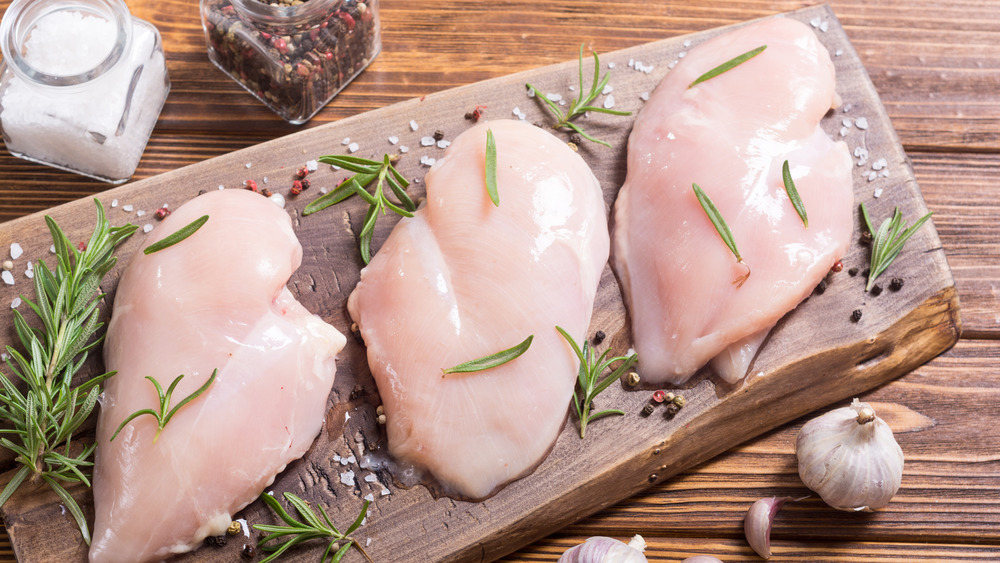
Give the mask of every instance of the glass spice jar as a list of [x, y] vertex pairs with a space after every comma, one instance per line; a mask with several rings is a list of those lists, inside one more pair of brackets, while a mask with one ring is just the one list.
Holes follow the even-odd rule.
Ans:
[[15, 156], [116, 184], [127, 181], [133, 175], [167, 96], [170, 87], [159, 33], [153, 25], [131, 16], [123, 0], [13, 0], [0, 23], [0, 46], [5, 60], [0, 65], [0, 126], [7, 149]]
[[249, 92], [291, 124], [304, 124], [368, 65], [380, 51], [381, 47], [377, 0], [200, 0], [202, 21], [210, 60]]

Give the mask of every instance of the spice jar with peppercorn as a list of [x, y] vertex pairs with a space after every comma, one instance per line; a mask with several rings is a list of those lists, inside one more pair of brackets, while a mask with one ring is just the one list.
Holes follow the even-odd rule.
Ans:
[[0, 124], [7, 149], [16, 156], [113, 183], [126, 182], [134, 173], [170, 89], [159, 33], [153, 25], [131, 16], [123, 0], [13, 0], [0, 23], [0, 43], [4, 59], [0, 68]]
[[249, 92], [291, 124], [304, 124], [368, 65], [381, 49], [377, 0], [200, 0], [202, 21], [210, 60]]

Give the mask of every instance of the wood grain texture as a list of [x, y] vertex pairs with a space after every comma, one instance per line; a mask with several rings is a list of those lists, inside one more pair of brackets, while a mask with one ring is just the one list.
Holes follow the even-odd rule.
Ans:
[[[978, 560], [999, 558], [995, 484], [997, 469], [978, 440], [974, 456], [959, 455], [966, 437], [981, 435], [1000, 420], [992, 406], [952, 392], [954, 388], [996, 388], [999, 348], [995, 341], [1000, 317], [995, 286], [1000, 272], [996, 207], [1000, 105], [996, 101], [999, 61], [997, 35], [998, 7], [995, 3], [918, 1], [905, 4], [882, 0], [870, 2], [831, 2], [885, 104], [912, 164], [953, 270], [961, 299], [964, 336], [991, 340], [965, 342], [931, 364], [876, 391], [876, 395], [895, 389], [919, 373], [917, 381], [925, 382], [929, 370], [945, 363], [955, 376], [932, 386], [918, 386], [894, 401], [916, 412], [927, 404], [949, 414], [942, 440], [904, 443], [904, 450], [935, 451], [933, 475], [956, 477], [921, 482], [916, 493], [934, 501], [915, 509], [929, 519], [941, 503], [949, 506], [922, 534], [915, 520], [910, 542], [886, 532], [906, 525], [907, 515], [894, 512], [892, 518], [852, 525], [860, 535], [808, 539], [813, 522], [783, 533], [788, 549], [777, 551], [782, 560]], [[383, 0], [384, 51], [371, 67], [303, 130], [362, 112], [456, 86], [569, 59], [582, 41], [604, 52], [805, 6], [807, 2], [724, 2], [699, 0], [677, 3], [556, 1], [551, 3], [505, 2], [486, 6], [473, 1], [407, 3]], [[731, 524], [722, 532], [711, 526], [711, 513], [738, 515], [750, 502], [781, 487], [799, 488], [781, 429], [637, 496], [650, 506], [669, 507], [659, 511], [646, 505], [612, 525], [600, 514], [511, 556], [508, 560], [554, 561], [565, 547], [593, 533], [627, 536], [639, 530], [652, 542], [651, 560], [674, 560], [698, 552], [712, 552], [728, 560], [751, 560], [751, 554]], [[163, 34], [174, 89], [134, 179], [139, 180], [300, 130], [284, 124], [207, 63], [197, 14], [190, 2], [131, 0], [132, 12], [155, 23]], [[10, 219], [104, 190], [108, 186], [15, 159], [0, 154], [0, 219]], [[722, 494], [688, 494], [684, 483], [698, 474], [705, 478], [690, 488], [709, 489], [717, 478], [731, 488]], [[973, 345], [967, 355], [951, 360], [965, 345]], [[663, 515], [675, 524], [658, 528]], [[700, 526], [681, 525], [694, 517]], [[938, 533], [941, 520], [951, 523]], [[649, 509], [656, 517], [641, 517]]]

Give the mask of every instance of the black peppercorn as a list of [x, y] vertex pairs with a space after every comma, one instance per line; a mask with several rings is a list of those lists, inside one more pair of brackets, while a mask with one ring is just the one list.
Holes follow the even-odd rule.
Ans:
[[897, 278], [892, 278], [889, 287], [890, 291], [898, 291], [902, 288], [904, 284], [904, 280], [901, 278], [895, 277]]
[[859, 309], [857, 309], [852, 312], [851, 318], [853, 322], [858, 322], [861, 320], [862, 316], [862, 311]]
[[249, 544], [245, 544], [241, 552], [241, 556], [247, 559], [252, 559], [256, 554], [255, 547]]
[[436, 130], [433, 135], [434, 140], [437, 141], [444, 139], [444, 132], [441, 130]]
[[823, 294], [827, 288], [828, 287], [828, 283], [825, 279], [820, 281], [818, 285], [816, 286], [815, 291], [816, 294]]
[[873, 237], [871, 233], [867, 231], [861, 233], [859, 244], [862, 246], [870, 246], [873, 241]]
[[641, 412], [642, 416], [647, 416], [651, 415], [654, 411], [654, 405], [650, 403], [647, 403], [643, 408]]
[[602, 330], [598, 330], [593, 337], [592, 341], [595, 346], [600, 344], [606, 339], [606, 335]]
[[871, 288], [870, 293], [873, 296], [877, 296], [881, 294], [882, 292], [882, 288], [880, 285], [876, 284]]
[[681, 410], [681, 406], [674, 402], [666, 404], [666, 411], [665, 416], [668, 418], [672, 418]]
[[848, 270], [848, 272], [849, 276], [854, 277], [859, 273], [859, 269], [857, 267], [853, 267]]

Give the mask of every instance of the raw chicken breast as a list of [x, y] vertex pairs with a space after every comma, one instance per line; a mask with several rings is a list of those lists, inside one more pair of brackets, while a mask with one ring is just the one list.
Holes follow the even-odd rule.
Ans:
[[[207, 213], [211, 219], [189, 239], [148, 256], [138, 251], [119, 282], [104, 350], [107, 369], [119, 371], [107, 383], [100, 411], [94, 485], [96, 519], [90, 561], [142, 562], [161, 559], [199, 547], [205, 537], [223, 534], [233, 514], [254, 500], [286, 465], [304, 454], [321, 429], [335, 371], [334, 357], [346, 343], [341, 333], [304, 309], [284, 286], [303, 255], [287, 213], [262, 196], [242, 189], [209, 192], [184, 205], [162, 222], [146, 242], [156, 242]], [[217, 367], [219, 375], [205, 393], [177, 411], [154, 444], [157, 422], [148, 414], [132, 420], [112, 442], [108, 442], [118, 425], [133, 411], [159, 406], [154, 386], [144, 376], [154, 376], [165, 389], [180, 373], [185, 375], [172, 396], [174, 405], [202, 385]]]
[[[554, 327], [561, 326], [582, 343], [591, 318], [596, 289], [609, 252], [609, 235], [601, 188], [586, 163], [563, 142], [539, 128], [520, 122], [502, 120], [480, 124], [459, 135], [426, 176], [427, 203], [410, 219], [402, 218], [363, 273], [348, 302], [349, 312], [358, 323], [386, 413], [389, 448], [396, 460], [429, 471], [451, 496], [484, 498], [502, 485], [531, 471], [545, 457], [566, 419], [579, 365], [571, 349]], [[512, 347], [534, 334], [530, 349], [515, 360], [487, 371], [443, 376], [444, 369]], [[493, 131], [497, 148], [499, 208], [490, 201], [485, 186], [484, 158], [488, 127]]]
[[[740, 28], [696, 47], [664, 78], [638, 116], [628, 142], [628, 173], [615, 206], [614, 262], [632, 318], [632, 333], [644, 382], [681, 384], [712, 359], [717, 371], [728, 383], [741, 379], [762, 341], [778, 320], [806, 297], [846, 251], [853, 226], [852, 164], [845, 143], [835, 143], [818, 127], [822, 117], [836, 102], [834, 71], [828, 52], [806, 25], [788, 18], [771, 18]], [[696, 182], [711, 198], [732, 231], [737, 248], [753, 272], [741, 288], [733, 282], [748, 272], [724, 243], [692, 191]], [[790, 202], [782, 180], [782, 164], [786, 159], [810, 221], [807, 229]], [[723, 63], [766, 43], [766, 50], [741, 65], [689, 88], [694, 79]]]

